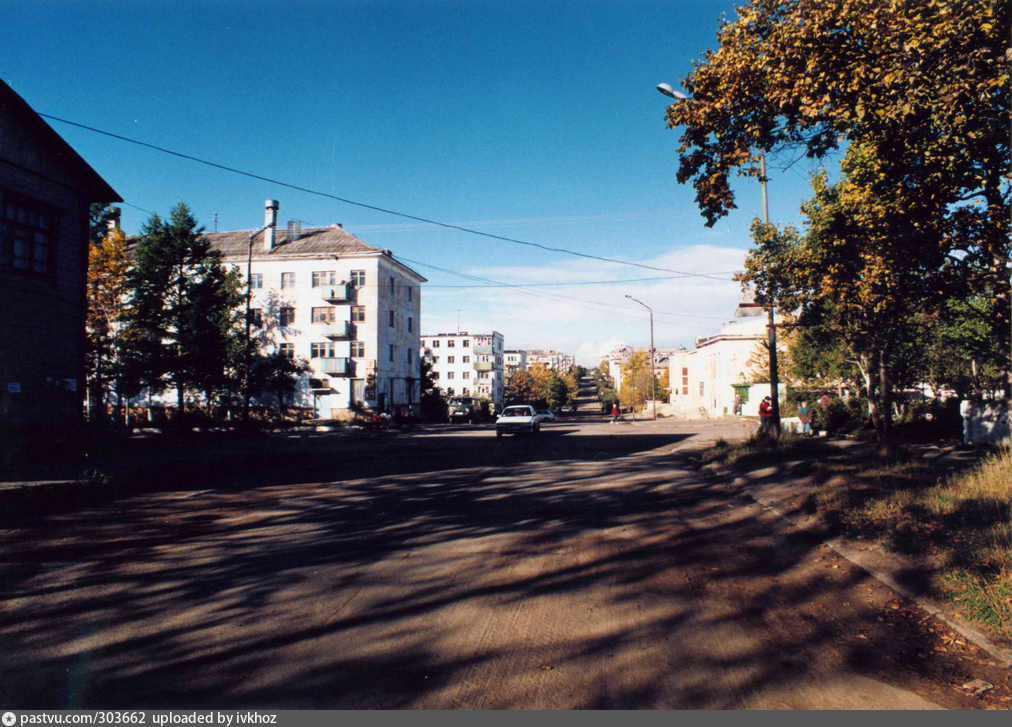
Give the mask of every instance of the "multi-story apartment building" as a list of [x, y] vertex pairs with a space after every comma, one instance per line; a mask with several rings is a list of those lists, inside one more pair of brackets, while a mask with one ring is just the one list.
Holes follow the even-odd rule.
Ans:
[[504, 339], [501, 333], [494, 331], [489, 334], [473, 335], [466, 332], [451, 334], [443, 333], [432, 335], [423, 334], [421, 338], [421, 354], [431, 359], [438, 386], [448, 394], [490, 399], [496, 412], [503, 407], [505, 386], [504, 373]]
[[504, 352], [504, 361], [505, 371], [507, 378], [512, 372], [517, 370], [524, 371], [527, 367], [526, 351], [516, 350], [508, 350]]
[[252, 311], [259, 335], [288, 356], [309, 360], [310, 372], [299, 385], [300, 403], [311, 405], [319, 417], [347, 418], [356, 407], [403, 413], [417, 409], [420, 398], [419, 326], [422, 284], [425, 278], [395, 258], [389, 250], [372, 247], [337, 225], [321, 228], [303, 228], [291, 222], [286, 229], [276, 229], [278, 202], [267, 200], [264, 230], [251, 239], [251, 231], [205, 233], [213, 247], [223, 252], [225, 265], [237, 265], [249, 279]]
[[541, 364], [561, 374], [566, 374], [575, 363], [575, 356], [570, 355], [554, 350], [526, 350], [525, 353], [528, 367], [537, 364]]

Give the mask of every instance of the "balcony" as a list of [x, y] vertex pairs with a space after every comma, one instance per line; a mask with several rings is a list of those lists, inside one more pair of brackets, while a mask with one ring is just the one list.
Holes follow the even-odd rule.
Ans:
[[351, 298], [352, 288], [346, 283], [338, 285], [329, 285], [318, 288], [319, 294], [322, 300], [329, 302], [348, 302]]
[[348, 376], [352, 367], [352, 361], [348, 358], [317, 358], [319, 370], [330, 376]]
[[493, 371], [493, 362], [489, 361], [476, 361], [473, 365], [475, 371]]
[[349, 321], [333, 321], [331, 322], [320, 322], [316, 324], [318, 332], [323, 336], [331, 339], [340, 338], [347, 338], [351, 336], [351, 325]]
[[473, 353], [477, 355], [491, 355], [493, 352], [493, 347], [489, 345], [480, 345], [472, 347]]

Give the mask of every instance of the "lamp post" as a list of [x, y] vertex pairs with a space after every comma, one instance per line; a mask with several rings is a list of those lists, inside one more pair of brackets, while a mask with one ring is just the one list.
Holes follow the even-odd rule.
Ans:
[[[768, 338], [772, 415], [772, 422], [774, 434], [779, 439], [781, 428], [779, 407], [778, 370], [776, 343], [776, 331], [774, 317], [774, 305], [771, 301], [768, 311]], [[764, 151], [760, 149], [760, 180], [762, 195], [763, 217], [764, 224], [769, 225], [766, 169]], [[690, 100], [688, 96], [674, 89], [668, 83], [662, 83], [657, 85], [657, 90], [664, 95], [677, 100], [675, 101]]]
[[639, 304], [648, 310], [650, 315], [650, 364], [649, 368], [651, 379], [651, 391], [653, 415], [653, 421], [657, 419], [656, 400], [655, 352], [654, 345], [653, 320], [652, 309], [645, 304], [629, 295], [624, 296]]

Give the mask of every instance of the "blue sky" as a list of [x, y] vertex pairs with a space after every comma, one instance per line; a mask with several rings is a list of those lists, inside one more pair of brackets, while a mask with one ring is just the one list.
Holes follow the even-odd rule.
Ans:
[[[50, 122], [127, 201], [122, 221], [128, 233], [136, 232], [152, 210], [164, 215], [179, 199], [187, 202], [207, 229], [247, 229], [261, 225], [265, 198], [281, 200], [280, 218], [317, 226], [337, 222], [366, 241], [411, 261], [430, 281], [423, 293], [423, 333], [463, 330], [500, 330], [509, 347], [555, 347], [577, 355], [592, 366], [613, 343], [648, 345], [646, 312], [623, 297], [631, 294], [656, 310], [656, 345], [691, 345], [694, 338], [714, 332], [729, 317], [740, 292], [728, 273], [739, 268], [748, 244], [748, 224], [760, 211], [759, 184], [743, 177], [736, 186], [740, 210], [708, 230], [693, 203], [694, 191], [675, 182], [679, 133], [664, 127], [665, 98], [654, 89], [661, 80], [676, 86], [714, 39], [722, 11], [734, 18], [733, 3], [694, 0], [658, 2], [506, 2], [109, 2], [0, 0], [4, 23], [0, 74], [35, 110], [236, 168], [363, 203], [554, 247], [715, 277], [524, 289], [442, 287], [475, 283], [419, 263], [512, 284], [634, 280], [671, 274], [588, 260], [437, 228], [221, 171], [62, 124]], [[771, 221], [798, 224], [797, 208], [808, 192], [806, 167], [770, 173]]]

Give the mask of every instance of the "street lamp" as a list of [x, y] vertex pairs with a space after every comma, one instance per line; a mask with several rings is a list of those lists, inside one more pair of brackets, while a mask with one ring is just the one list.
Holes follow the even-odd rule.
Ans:
[[[772, 300], [768, 312], [768, 339], [770, 378], [772, 410], [772, 422], [775, 436], [779, 438], [781, 426], [780, 422], [778, 368], [776, 346], [776, 331], [774, 317], [774, 306]], [[762, 194], [763, 218], [764, 224], [769, 224], [768, 209], [767, 182], [764, 150], [760, 150], [760, 179]], [[688, 96], [674, 89], [668, 83], [662, 83], [657, 85], [657, 90], [664, 95], [679, 100], [691, 100]]]
[[653, 331], [653, 320], [652, 309], [645, 304], [629, 295], [624, 296], [639, 304], [648, 310], [650, 314], [650, 366], [652, 406], [653, 412], [653, 418], [656, 422], [657, 414], [655, 363], [654, 336]]

